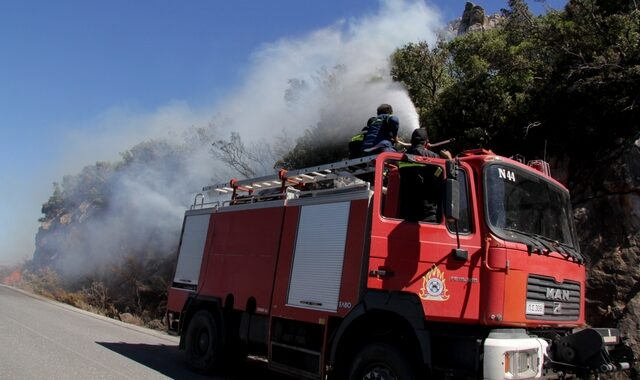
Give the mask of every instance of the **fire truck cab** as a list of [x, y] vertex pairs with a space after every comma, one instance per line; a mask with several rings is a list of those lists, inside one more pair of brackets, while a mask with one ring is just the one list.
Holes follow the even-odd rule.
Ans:
[[[549, 175], [548, 168], [541, 160], [528, 165], [481, 150], [463, 152], [453, 160], [388, 153], [267, 176], [205, 187], [185, 214], [174, 279], [169, 290], [167, 320], [169, 332], [178, 335], [189, 366], [200, 372], [219, 371], [252, 355], [265, 358], [272, 369], [301, 378], [412, 379], [427, 376], [496, 379], [538, 379], [588, 375], [628, 369], [633, 358], [630, 349], [622, 343], [617, 330], [584, 328], [585, 264], [579, 250], [568, 191]], [[227, 195], [228, 199], [212, 201], [213, 194]]]

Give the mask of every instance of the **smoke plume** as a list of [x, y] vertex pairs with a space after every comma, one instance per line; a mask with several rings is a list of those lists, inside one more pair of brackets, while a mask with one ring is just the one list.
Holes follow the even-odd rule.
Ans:
[[395, 49], [409, 42], [425, 40], [433, 43], [435, 39], [435, 27], [438, 23], [437, 14], [420, 1], [390, 1], [382, 1], [378, 13], [365, 16], [360, 19], [347, 21], [341, 20], [326, 28], [315, 31], [301, 38], [280, 40], [262, 47], [253, 55], [251, 69], [247, 74], [245, 83], [219, 107], [219, 112], [228, 115], [232, 128], [263, 140], [271, 140], [274, 130], [280, 130], [291, 136], [299, 136], [308, 127], [320, 124], [348, 130], [347, 134], [358, 131], [381, 103], [390, 103], [401, 120], [401, 130], [410, 131], [418, 126], [417, 114], [406, 92], [401, 85], [392, 82], [389, 76], [389, 58]]
[[[229, 138], [231, 132], [238, 132], [248, 145], [273, 147], [286, 142], [292, 143], [310, 127], [331, 128], [330, 135], [339, 140], [358, 131], [381, 103], [390, 103], [400, 119], [401, 131], [405, 135], [418, 126], [417, 113], [404, 88], [389, 77], [389, 58], [395, 49], [409, 42], [422, 41], [435, 42], [438, 15], [422, 1], [383, 0], [377, 13], [350, 20], [343, 20], [300, 37], [282, 39], [260, 47], [251, 57], [244, 81], [230, 94], [213, 106], [194, 110], [182, 104], [165, 107], [155, 114], [142, 116], [111, 111], [98, 122], [104, 132], [82, 144], [83, 150], [70, 150], [74, 162], [83, 157], [94, 161], [108, 155], [107, 150], [122, 151], [121, 142], [149, 140], [126, 152], [116, 164], [95, 164], [61, 182], [68, 200], [75, 208], [60, 211], [53, 220], [43, 223], [33, 260], [45, 265], [54, 261], [64, 273], [78, 275], [89, 273], [96, 267], [135, 252], [140, 257], [175, 252], [183, 213], [203, 185], [229, 180], [230, 170], [214, 160], [211, 154], [211, 142]], [[103, 127], [114, 120], [123, 127], [114, 129]], [[256, 165], [258, 172], [268, 170], [272, 165]], [[88, 158], [93, 153], [102, 152], [102, 156]]]

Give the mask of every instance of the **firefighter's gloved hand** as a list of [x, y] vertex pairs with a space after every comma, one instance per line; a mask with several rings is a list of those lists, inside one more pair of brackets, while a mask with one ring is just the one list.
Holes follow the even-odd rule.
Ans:
[[451, 153], [447, 150], [444, 149], [439, 152], [439, 153], [442, 158], [448, 159], [452, 159], [452, 157]]

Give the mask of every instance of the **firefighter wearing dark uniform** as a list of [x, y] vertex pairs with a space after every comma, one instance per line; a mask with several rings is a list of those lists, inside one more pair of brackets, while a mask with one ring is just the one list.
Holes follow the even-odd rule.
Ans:
[[362, 149], [363, 155], [368, 155], [377, 154], [383, 152], [395, 152], [394, 145], [396, 141], [399, 128], [399, 120], [397, 116], [393, 115], [393, 110], [391, 105], [387, 104], [381, 104], [377, 109], [377, 117], [369, 119], [368, 125], [368, 129], [364, 137], [362, 144]]
[[[435, 165], [429, 165], [410, 162], [400, 162], [399, 166], [400, 172], [400, 216], [406, 220], [413, 221], [420, 221], [436, 223], [440, 222], [442, 189], [444, 183], [442, 167]], [[427, 149], [427, 145], [429, 141], [426, 129], [418, 128], [411, 135], [411, 146], [406, 153], [426, 157], [451, 159], [450, 153], [444, 149], [439, 154]]]

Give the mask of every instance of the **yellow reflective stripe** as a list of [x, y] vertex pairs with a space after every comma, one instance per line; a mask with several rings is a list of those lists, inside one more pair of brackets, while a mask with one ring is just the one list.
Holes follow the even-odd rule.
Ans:
[[[426, 164], [417, 163], [411, 162], [405, 162], [401, 161], [398, 165], [399, 168], [416, 167], [426, 167]], [[442, 175], [443, 171], [442, 167], [438, 166], [437, 167], [434, 172], [433, 176], [435, 177], [439, 177]]]
[[352, 143], [353, 142], [358, 141], [363, 141], [364, 139], [364, 134], [362, 133], [357, 135], [356, 135], [351, 138]]
[[423, 164], [410, 162], [404, 162], [400, 161], [398, 166], [400, 167], [398, 168], [415, 167], [424, 167], [427, 165]]

